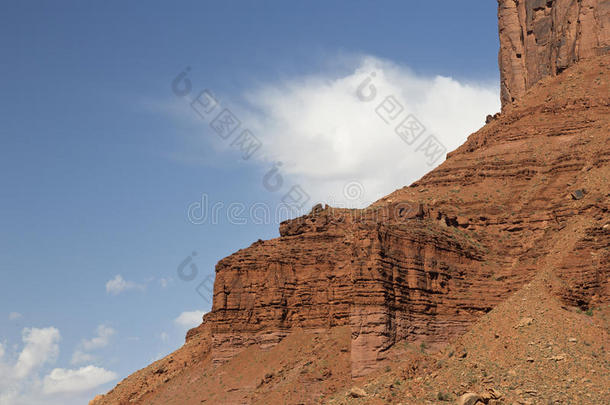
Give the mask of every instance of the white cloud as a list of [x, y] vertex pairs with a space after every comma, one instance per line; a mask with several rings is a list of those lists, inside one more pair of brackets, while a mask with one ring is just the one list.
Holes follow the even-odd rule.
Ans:
[[71, 360], [71, 364], [82, 364], [89, 363], [93, 362], [97, 360], [97, 357], [92, 354], [85, 352], [80, 349], [76, 349], [73, 354]]
[[[25, 328], [22, 332], [23, 347], [19, 353], [19, 345], [14, 345], [15, 356], [9, 353], [5, 353], [7, 346], [5, 342], [0, 343], [0, 405], [31, 405], [70, 404], [85, 403], [92, 398], [94, 389], [117, 378], [116, 373], [92, 365], [88, 365], [79, 369], [71, 369], [55, 368], [49, 372], [51, 366], [58, 358], [61, 336], [59, 330], [53, 327], [46, 328]], [[107, 330], [100, 335], [108, 334]]]
[[160, 340], [164, 343], [167, 343], [169, 340], [169, 335], [165, 332], [161, 332], [159, 338], [160, 336]]
[[17, 312], [11, 312], [8, 317], [11, 321], [17, 320], [21, 318], [22, 318], [22, 314]]
[[36, 328], [28, 328], [24, 329], [22, 336], [25, 346], [19, 356], [16, 364], [14, 368], [15, 376], [19, 379], [27, 376], [45, 363], [53, 361], [57, 358], [59, 351], [58, 343], [60, 339], [60, 332], [54, 327], [40, 329]]
[[123, 292], [136, 289], [139, 290], [144, 290], [144, 286], [131, 281], [127, 281], [120, 275], [116, 275], [113, 279], [109, 280], [106, 284], [106, 292], [113, 295], [117, 295]]
[[[219, 100], [229, 106], [238, 117], [262, 142], [262, 147], [255, 155], [268, 171], [274, 162], [282, 162], [281, 171], [284, 178], [284, 186], [277, 195], [284, 194], [293, 184], [300, 184], [311, 197], [311, 204], [321, 201], [337, 206], [361, 207], [416, 180], [443, 161], [446, 153], [461, 145], [471, 133], [483, 126], [487, 115], [500, 111], [499, 89], [496, 83], [466, 83], [448, 77], [419, 75], [400, 65], [373, 57], [363, 57], [350, 62], [346, 73], [331, 72], [268, 83], [246, 93], [241, 103], [234, 100]], [[425, 126], [425, 132], [410, 145], [401, 139], [395, 132], [397, 125], [411, 113]], [[431, 166], [422, 149], [417, 150], [429, 135], [434, 135], [447, 149]], [[377, 113], [376, 109], [390, 95], [403, 107], [401, 113], [387, 124]], [[358, 88], [369, 77], [377, 95], [370, 101], [363, 101], [357, 96]], [[344, 192], [345, 186], [355, 182], [356, 195]], [[368, 95], [369, 86], [365, 83], [361, 94]]]
[[73, 393], [87, 391], [100, 385], [110, 382], [118, 377], [116, 373], [97, 367], [90, 365], [77, 369], [67, 369], [57, 368], [52, 370], [49, 374], [44, 377], [43, 384], [43, 393], [47, 394], [66, 393]]
[[202, 318], [205, 312], [201, 310], [197, 310], [193, 311], [187, 311], [180, 314], [174, 321], [178, 326], [185, 328], [192, 328], [198, 326], [202, 323]]
[[108, 346], [110, 339], [116, 332], [113, 328], [105, 325], [99, 325], [97, 328], [97, 336], [89, 340], [84, 340], [82, 343], [84, 350], [92, 350], [102, 348]]
[[95, 356], [88, 352], [93, 350], [97, 350], [108, 346], [112, 337], [116, 334], [116, 331], [111, 327], [102, 324], [97, 327], [96, 332], [96, 336], [88, 340], [83, 340], [74, 352], [71, 361], [72, 364], [80, 364], [89, 363], [95, 360]]

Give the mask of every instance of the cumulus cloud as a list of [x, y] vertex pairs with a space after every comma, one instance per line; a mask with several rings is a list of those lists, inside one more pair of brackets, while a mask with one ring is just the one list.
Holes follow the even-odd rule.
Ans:
[[26, 377], [32, 372], [44, 364], [53, 361], [57, 358], [59, 351], [59, 347], [58, 343], [60, 339], [60, 332], [54, 327], [40, 329], [36, 328], [28, 328], [24, 329], [22, 336], [25, 346], [19, 356], [16, 364], [14, 368], [15, 375], [18, 379]]
[[196, 310], [194, 311], [189, 311], [183, 312], [174, 320], [175, 324], [181, 327], [186, 328], [192, 328], [198, 326], [202, 323], [202, 318], [205, 312], [201, 310]]
[[55, 368], [49, 374], [44, 377], [43, 384], [43, 393], [47, 394], [66, 393], [73, 393], [92, 390], [91, 389], [111, 381], [118, 377], [116, 373], [90, 365], [77, 369], [71, 369]]
[[[283, 187], [276, 192], [279, 198], [295, 185], [299, 185], [311, 197], [308, 206], [322, 201], [335, 206], [363, 207], [383, 196], [418, 179], [445, 159], [446, 154], [462, 144], [470, 134], [484, 125], [486, 115], [500, 111], [499, 85], [495, 82], [468, 82], [449, 77], [419, 74], [402, 65], [371, 56], [362, 56], [340, 61], [340, 69], [331, 68], [315, 74], [271, 81], [248, 89], [239, 98], [225, 99], [216, 95], [221, 105], [230, 109], [241, 122], [241, 126], [228, 141], [220, 142], [218, 137], [201, 137], [201, 129], [211, 130], [207, 122], [203, 120], [182, 100], [174, 100], [165, 107], [165, 113], [192, 129], [197, 121], [196, 136], [185, 138], [189, 145], [183, 161], [190, 162], [197, 160], [191, 152], [203, 153], [201, 160], [213, 160], [205, 150], [238, 150], [232, 143], [243, 129], [249, 129], [263, 144], [250, 161], [257, 161], [264, 173], [268, 173], [275, 163], [281, 163], [279, 172], [283, 179]], [[206, 148], [197, 148], [194, 138], [206, 144]], [[422, 131], [414, 130], [416, 121]]]
[[[362, 57], [347, 73], [339, 74], [326, 73], [265, 84], [246, 93], [242, 103], [237, 103], [236, 113], [263, 144], [257, 156], [271, 169], [271, 162], [282, 162], [281, 171], [310, 194], [313, 202], [322, 201], [345, 206], [362, 206], [416, 180], [444, 160], [445, 154], [463, 143], [469, 134], [483, 126], [487, 114], [492, 114], [500, 110], [499, 92], [497, 84], [467, 83], [448, 77], [417, 75], [406, 67], [373, 57]], [[442, 145], [435, 157], [433, 148], [426, 148], [435, 138]], [[413, 130], [415, 119], [425, 131]], [[351, 193], [345, 190], [351, 184]]]
[[87, 352], [103, 348], [109, 345], [111, 338], [117, 333], [112, 327], [102, 324], [97, 327], [96, 334], [93, 338], [82, 340], [78, 347], [74, 352], [71, 361], [72, 364], [80, 364], [89, 363], [95, 360], [95, 356]]
[[18, 312], [10, 312], [8, 318], [12, 321], [17, 320], [21, 318], [22, 318], [22, 314]]
[[[52, 364], [56, 362], [59, 354], [59, 343], [61, 336], [60, 331], [52, 326], [47, 328], [25, 328], [22, 332], [23, 348], [19, 351], [17, 345], [13, 346], [14, 353], [6, 353], [7, 349], [6, 343], [0, 343], [0, 405], [36, 405], [85, 403], [93, 394], [92, 389], [118, 378], [114, 372], [90, 365], [77, 369], [55, 368], [49, 371]], [[98, 336], [107, 336], [109, 331], [105, 329], [98, 329]], [[103, 344], [96, 340], [93, 346], [98, 347]]]
[[120, 274], [117, 275], [106, 283], [106, 292], [113, 295], [117, 295], [123, 292], [131, 290], [143, 290], [144, 286], [131, 281], [125, 280]]

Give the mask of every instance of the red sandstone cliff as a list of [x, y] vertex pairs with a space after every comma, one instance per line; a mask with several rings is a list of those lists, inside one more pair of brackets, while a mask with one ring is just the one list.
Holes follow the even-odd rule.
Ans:
[[499, 0], [499, 30], [501, 46], [499, 54], [499, 62], [501, 77], [501, 97], [503, 106], [522, 98], [526, 91], [544, 77], [556, 75], [568, 67], [582, 59], [607, 53], [610, 49], [610, 0]]
[[[474, 134], [439, 167], [410, 186], [400, 189], [361, 211], [320, 207], [305, 216], [280, 224], [280, 238], [256, 242], [217, 263], [213, 310], [204, 316], [203, 324], [189, 332], [185, 346], [166, 358], [131, 376], [94, 404], [310, 403], [351, 384], [351, 378], [370, 374], [395, 355], [396, 343], [415, 342], [438, 348], [452, 343], [493, 310], [535, 284], [550, 302], [587, 309], [606, 304], [610, 297], [610, 189], [610, 56], [606, 47], [608, 1], [499, 1], [503, 97], [519, 98], [519, 104], [505, 102], [502, 115]], [[522, 339], [517, 335], [495, 351]], [[415, 370], [404, 371], [413, 379]], [[598, 367], [593, 357], [589, 367]]]

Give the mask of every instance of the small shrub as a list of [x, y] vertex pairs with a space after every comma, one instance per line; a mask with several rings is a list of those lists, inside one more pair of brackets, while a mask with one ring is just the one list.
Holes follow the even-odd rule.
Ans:
[[450, 401], [451, 399], [450, 395], [447, 393], [446, 393], [439, 391], [437, 394], [437, 399], [441, 401]]

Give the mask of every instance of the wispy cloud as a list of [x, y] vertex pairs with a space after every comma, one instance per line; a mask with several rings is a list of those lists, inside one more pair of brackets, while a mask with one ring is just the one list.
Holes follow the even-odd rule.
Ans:
[[91, 363], [97, 360], [96, 356], [90, 353], [86, 352], [81, 349], [76, 349], [73, 353], [71, 360], [71, 364], [75, 365], [78, 364], [82, 364]]
[[90, 365], [77, 369], [69, 369], [57, 368], [52, 370], [48, 375], [44, 377], [43, 384], [43, 393], [47, 394], [66, 393], [71, 393], [87, 391], [98, 386], [114, 380], [119, 376], [115, 373], [95, 366]]
[[158, 280], [159, 284], [162, 288], [167, 288], [167, 287], [173, 280], [173, 278], [169, 277], [165, 278], [161, 278]]
[[125, 280], [120, 274], [117, 275], [106, 283], [106, 292], [112, 295], [117, 295], [123, 292], [131, 290], [144, 290], [146, 286], [130, 281]]
[[112, 327], [102, 324], [97, 327], [96, 332], [96, 336], [90, 339], [86, 339], [82, 340], [73, 354], [71, 361], [72, 364], [80, 364], [89, 363], [96, 360], [96, 356], [88, 352], [109, 346], [111, 338], [117, 333]]
[[197, 326], [202, 323], [202, 318], [206, 311], [200, 310], [196, 310], [194, 311], [190, 311], [182, 312], [174, 321], [175, 324], [183, 328], [192, 328]]
[[17, 320], [22, 318], [22, 314], [18, 312], [13, 312], [9, 313], [8, 319], [12, 321]]
[[92, 350], [102, 348], [108, 346], [111, 337], [116, 334], [116, 331], [111, 327], [104, 325], [99, 325], [97, 328], [97, 336], [96, 336], [89, 340], [84, 340], [82, 343], [83, 348], [86, 350]]

